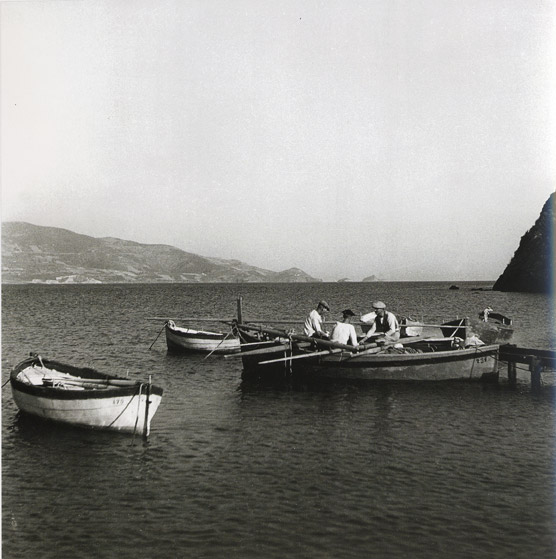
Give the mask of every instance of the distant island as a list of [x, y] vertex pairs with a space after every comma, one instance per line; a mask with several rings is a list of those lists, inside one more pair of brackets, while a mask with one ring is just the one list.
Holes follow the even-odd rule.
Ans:
[[39, 226], [23, 222], [7, 222], [2, 224], [2, 283], [88, 284], [99, 283], [258, 283], [321, 282], [296, 267], [279, 272], [259, 268], [239, 261], [205, 257], [183, 251], [173, 246], [156, 244], [152, 245], [108, 237], [96, 238], [60, 228]]

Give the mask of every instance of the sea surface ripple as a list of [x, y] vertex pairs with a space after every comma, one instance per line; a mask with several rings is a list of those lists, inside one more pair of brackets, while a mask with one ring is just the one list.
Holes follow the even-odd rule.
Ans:
[[333, 317], [348, 306], [358, 313], [368, 311], [373, 299], [383, 299], [394, 312], [430, 322], [472, 315], [488, 305], [513, 318], [516, 332], [513, 342], [524, 347], [555, 347], [553, 305], [547, 296], [472, 290], [489, 284], [469, 283], [451, 291], [447, 282], [432, 283], [376, 283], [165, 285], [4, 285], [2, 289], [2, 379], [5, 384], [12, 367], [34, 350], [46, 357], [123, 376], [152, 380], [164, 389], [163, 401], [153, 420], [150, 440], [41, 423], [17, 413], [8, 384], [2, 391], [2, 467], [3, 557], [80, 558], [315, 558], [552, 558], [556, 556], [554, 443], [555, 387], [551, 374], [543, 373], [543, 390], [532, 394], [527, 370], [521, 369], [517, 388], [508, 387], [503, 375], [499, 385], [447, 383], [419, 384], [335, 385], [296, 390], [242, 385], [240, 359], [168, 354], [161, 329], [164, 318], [205, 317], [234, 318], [237, 297], [242, 296], [245, 318], [303, 317], [321, 297], [331, 303]]

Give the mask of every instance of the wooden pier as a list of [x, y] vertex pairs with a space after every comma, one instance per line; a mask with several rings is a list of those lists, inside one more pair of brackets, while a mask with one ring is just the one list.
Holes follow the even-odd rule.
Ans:
[[508, 363], [508, 382], [512, 385], [516, 385], [517, 367], [518, 363], [527, 365], [531, 375], [531, 386], [533, 390], [539, 390], [541, 387], [541, 373], [544, 371], [556, 371], [556, 350], [546, 349], [537, 349], [517, 347], [513, 344], [500, 345], [499, 354], [499, 360]]

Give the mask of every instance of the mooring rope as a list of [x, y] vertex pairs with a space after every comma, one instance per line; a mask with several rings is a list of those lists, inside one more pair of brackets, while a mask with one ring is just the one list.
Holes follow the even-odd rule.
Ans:
[[[107, 426], [110, 427], [119, 419], [129, 406], [133, 400], [135, 396], [135, 394], [133, 394], [127, 404], [117, 417]], [[143, 385], [141, 382], [139, 385], [139, 403], [140, 405], [140, 400], [141, 390]], [[139, 410], [139, 406], [138, 404], [138, 408]]]

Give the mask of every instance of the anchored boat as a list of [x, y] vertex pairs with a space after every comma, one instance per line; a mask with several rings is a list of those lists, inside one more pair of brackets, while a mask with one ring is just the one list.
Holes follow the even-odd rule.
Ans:
[[302, 379], [307, 381], [336, 380], [440, 381], [445, 380], [498, 380], [498, 356], [499, 348], [498, 344], [463, 346], [463, 339], [451, 337], [435, 338], [419, 336], [401, 339], [397, 342], [383, 344], [371, 343], [359, 348], [339, 344], [326, 340], [298, 335], [270, 328], [247, 324], [237, 324], [242, 343], [243, 380]]
[[240, 351], [240, 343], [239, 338], [234, 335], [232, 331], [227, 334], [181, 327], [176, 326], [173, 320], [166, 321], [165, 329], [167, 345], [169, 351], [180, 352], [222, 353], [234, 353]]
[[467, 317], [460, 319], [447, 322], [442, 325], [441, 329], [445, 336], [455, 336], [467, 339], [473, 336], [480, 338], [485, 344], [504, 344], [509, 342], [513, 335], [514, 331], [511, 319], [499, 313], [489, 312], [485, 309], [477, 318], [471, 318]]
[[10, 375], [10, 380], [13, 397], [17, 406], [22, 412], [48, 420], [89, 428], [114, 430], [148, 435], [150, 431], [150, 423], [158, 408], [162, 397], [163, 389], [148, 383], [104, 374], [90, 368], [77, 367], [46, 359], [34, 354], [14, 367]]

